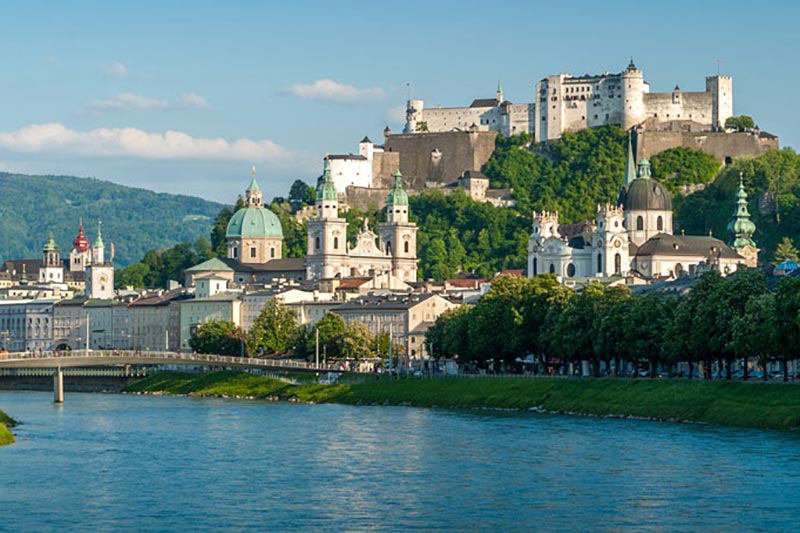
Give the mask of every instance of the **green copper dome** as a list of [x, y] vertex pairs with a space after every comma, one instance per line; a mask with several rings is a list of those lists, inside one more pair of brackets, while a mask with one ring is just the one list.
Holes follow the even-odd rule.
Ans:
[[395, 181], [393, 190], [390, 193], [387, 200], [387, 205], [394, 205], [409, 206], [409, 200], [408, 195], [404, 189], [401, 174], [399, 171], [394, 174]]
[[59, 249], [55, 241], [54, 240], [54, 236], [52, 232], [50, 232], [49, 240], [46, 244], [43, 249], [44, 252], [55, 252], [59, 251]]
[[324, 172], [322, 181], [317, 191], [317, 201], [334, 201], [338, 200], [338, 194], [331, 178], [330, 160], [326, 157], [324, 163]]
[[279, 238], [283, 238], [282, 227], [280, 221], [276, 215], [268, 209], [263, 207], [245, 207], [237, 211], [231, 218], [227, 227], [226, 236], [228, 238], [236, 237], [247, 238], [272, 237]]

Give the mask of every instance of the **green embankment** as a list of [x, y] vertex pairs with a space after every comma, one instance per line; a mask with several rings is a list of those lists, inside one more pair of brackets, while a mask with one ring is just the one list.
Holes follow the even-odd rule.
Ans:
[[209, 396], [230, 396], [354, 404], [413, 405], [423, 407], [519, 409], [539, 408], [543, 411], [580, 414], [626, 416], [770, 429], [800, 430], [800, 386], [794, 385], [692, 380], [632, 380], [483, 378], [369, 381], [355, 384], [294, 386], [275, 379], [230, 372], [201, 375], [163, 373], [133, 384], [126, 391]]
[[10, 417], [0, 410], [0, 446], [10, 444], [15, 442], [15, 437], [8, 428], [13, 427], [17, 424], [15, 420]]

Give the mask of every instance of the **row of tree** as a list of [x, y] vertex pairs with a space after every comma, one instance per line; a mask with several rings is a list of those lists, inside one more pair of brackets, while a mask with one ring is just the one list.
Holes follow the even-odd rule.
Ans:
[[[489, 293], [473, 307], [464, 306], [441, 315], [425, 336], [436, 357], [457, 357], [459, 361], [484, 366], [493, 361], [511, 365], [532, 353], [539, 364], [560, 364], [590, 361], [595, 375], [618, 373], [625, 362], [637, 368], [648, 367], [652, 377], [660, 369], [668, 369], [673, 375], [679, 363], [686, 363], [691, 377], [698, 363], [703, 363], [707, 378], [714, 362], [731, 378], [731, 365], [738, 359], [757, 362], [762, 366], [776, 360], [783, 365], [785, 380], [788, 361], [800, 358], [800, 277], [783, 278], [774, 290], [769, 290], [766, 277], [761, 271], [741, 270], [726, 278], [713, 271], [703, 274], [688, 294], [667, 294], [657, 291], [634, 297], [626, 286], [610, 287], [594, 284], [577, 293], [563, 286], [551, 275], [528, 278], [505, 276], [496, 278]], [[748, 367], [744, 365], [745, 378]]]
[[[348, 324], [339, 316], [329, 312], [312, 326], [300, 326], [295, 312], [282, 306], [277, 300], [271, 298], [265, 306], [249, 331], [245, 332], [233, 322], [224, 320], [214, 320], [201, 324], [189, 340], [190, 347], [194, 352], [238, 356], [257, 356], [273, 354], [290, 354], [310, 360], [315, 360], [318, 345], [320, 357], [328, 360], [382, 358], [388, 357], [390, 340], [388, 333], [374, 334], [364, 324], [355, 322]], [[396, 357], [404, 355], [403, 344], [392, 343], [392, 355]]]

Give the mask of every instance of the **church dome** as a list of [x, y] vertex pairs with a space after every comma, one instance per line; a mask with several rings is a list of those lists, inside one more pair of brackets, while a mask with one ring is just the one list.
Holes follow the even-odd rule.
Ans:
[[273, 212], [266, 208], [262, 207], [244, 207], [236, 212], [231, 218], [227, 227], [226, 238], [262, 238], [266, 237], [283, 238], [282, 226], [279, 219]]
[[79, 228], [79, 232], [73, 241], [73, 248], [80, 252], [85, 252], [90, 248], [90, 243], [87, 237], [85, 236], [83, 226], [81, 221]]
[[624, 207], [625, 211], [646, 210], [672, 211], [672, 207], [671, 198], [668, 192], [658, 181], [650, 177], [650, 166], [648, 160], [642, 160], [639, 164], [639, 174], [637, 178], [630, 183], [624, 194]]
[[398, 170], [394, 175], [395, 180], [393, 189], [390, 193], [387, 200], [387, 205], [394, 206], [409, 206], [409, 200], [407, 192], [404, 190], [401, 173]]

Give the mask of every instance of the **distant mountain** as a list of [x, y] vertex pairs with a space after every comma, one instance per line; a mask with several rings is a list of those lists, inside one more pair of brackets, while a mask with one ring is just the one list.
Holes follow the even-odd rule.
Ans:
[[115, 246], [115, 263], [124, 266], [139, 261], [147, 250], [166, 248], [176, 243], [203, 237], [208, 238], [214, 219], [223, 205], [195, 197], [152, 192], [144, 189], [128, 187], [92, 178], [80, 178], [68, 176], [35, 176], [5, 173], [0, 173], [0, 261], [16, 258], [38, 258], [51, 230], [63, 255], [68, 254], [82, 217], [88, 238], [93, 242], [97, 234], [97, 221], [102, 220], [103, 238], [108, 251], [112, 242]]

